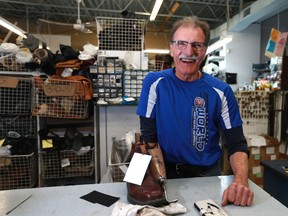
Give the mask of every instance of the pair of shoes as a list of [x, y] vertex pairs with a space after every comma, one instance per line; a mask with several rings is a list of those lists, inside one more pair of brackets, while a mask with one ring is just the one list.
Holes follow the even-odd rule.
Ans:
[[78, 151], [81, 149], [82, 145], [82, 138], [84, 137], [82, 133], [81, 133], [74, 127], [69, 127], [71, 128], [67, 128], [65, 134], [65, 143], [69, 146], [71, 146], [71, 150]]
[[25, 155], [30, 154], [37, 151], [36, 139], [31, 138], [22, 136], [21, 134], [15, 131], [9, 131], [6, 136], [3, 143], [2, 142], [2, 146], [9, 146], [10, 154], [13, 155]]

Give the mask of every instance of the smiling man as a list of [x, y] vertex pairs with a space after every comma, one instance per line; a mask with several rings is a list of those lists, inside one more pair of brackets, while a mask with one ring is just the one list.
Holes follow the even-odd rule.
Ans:
[[137, 113], [140, 117], [141, 136], [148, 148], [155, 143], [159, 143], [165, 160], [167, 178], [177, 178], [211, 176], [221, 174], [219, 163], [222, 153], [219, 130], [222, 130], [228, 147], [229, 159], [234, 175], [234, 182], [223, 192], [222, 205], [232, 204], [243, 206], [248, 206], [252, 205], [254, 194], [248, 187], [248, 153], [247, 143], [243, 134], [241, 117], [239, 112], [238, 105], [233, 92], [228, 84], [200, 70], [200, 66], [205, 57], [210, 35], [210, 29], [207, 23], [194, 16], [178, 20], [171, 29], [170, 38], [170, 53], [173, 58], [175, 67], [155, 73], [150, 73], [145, 77], [138, 106]]

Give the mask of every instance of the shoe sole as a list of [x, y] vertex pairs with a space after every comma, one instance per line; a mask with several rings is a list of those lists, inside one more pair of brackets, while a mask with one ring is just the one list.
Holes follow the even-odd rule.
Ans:
[[168, 201], [164, 198], [153, 200], [148, 201], [144, 202], [144, 201], [142, 202], [131, 197], [132, 196], [127, 195], [127, 197], [128, 201], [132, 204], [141, 205], [146, 205], [158, 207], [159, 206], [163, 206], [168, 204]]

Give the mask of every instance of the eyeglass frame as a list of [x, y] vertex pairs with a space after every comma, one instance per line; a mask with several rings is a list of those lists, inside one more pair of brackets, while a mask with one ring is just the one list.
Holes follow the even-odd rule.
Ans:
[[[206, 46], [207, 48], [207, 44], [204, 42], [190, 42], [183, 40], [174, 40], [170, 42], [176, 44], [176, 48], [180, 50], [184, 50], [187, 49], [189, 43], [192, 47], [192, 48], [198, 51], [202, 51]], [[179, 48], [178, 42], [181, 42], [186, 43], [185, 48], [181, 49], [182, 48]], [[194, 46], [200, 45], [201, 43], [201, 47], [199, 48], [198, 48]]]

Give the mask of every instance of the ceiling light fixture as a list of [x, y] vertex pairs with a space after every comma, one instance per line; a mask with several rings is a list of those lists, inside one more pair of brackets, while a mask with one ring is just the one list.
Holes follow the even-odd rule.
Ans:
[[26, 34], [25, 36], [26, 32], [16, 26], [8, 21], [2, 17], [0, 15], [0, 25], [15, 33], [20, 36], [24, 38], [28, 38], [27, 37]]
[[232, 39], [232, 36], [227, 36], [223, 38], [208, 46], [206, 53], [207, 54], [208, 54], [222, 47], [228, 43], [232, 41], [233, 37]]
[[153, 8], [152, 12], [150, 16], [150, 21], [154, 21], [156, 17], [163, 2], [163, 0], [156, 0], [156, 1]]
[[170, 52], [170, 50], [168, 49], [146, 49], [145, 48], [144, 53], [148, 53], [163, 54], [169, 54]]

